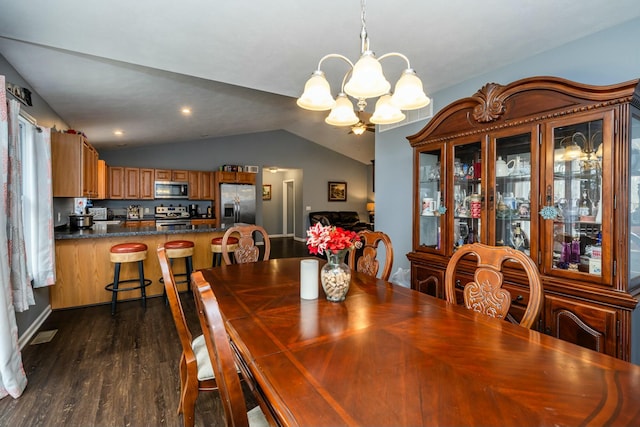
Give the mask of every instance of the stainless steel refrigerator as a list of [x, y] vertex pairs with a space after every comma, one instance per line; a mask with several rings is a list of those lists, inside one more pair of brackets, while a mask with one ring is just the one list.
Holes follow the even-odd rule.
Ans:
[[221, 227], [228, 228], [237, 223], [255, 224], [256, 200], [256, 194], [255, 185], [243, 184], [220, 184], [220, 207], [221, 211], [218, 216], [221, 221]]

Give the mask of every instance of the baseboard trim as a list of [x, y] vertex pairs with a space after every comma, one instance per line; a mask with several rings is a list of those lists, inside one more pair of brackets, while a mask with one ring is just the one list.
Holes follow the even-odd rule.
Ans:
[[40, 314], [36, 319], [23, 334], [19, 337], [18, 342], [20, 350], [21, 350], [28, 344], [38, 331], [52, 311], [50, 303]]

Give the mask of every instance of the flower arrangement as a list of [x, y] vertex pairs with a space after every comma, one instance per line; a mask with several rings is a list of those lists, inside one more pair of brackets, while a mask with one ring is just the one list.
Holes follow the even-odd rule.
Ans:
[[340, 227], [330, 226], [324, 226], [320, 223], [316, 223], [307, 230], [307, 246], [311, 254], [317, 254], [322, 255], [326, 252], [331, 253], [336, 253], [340, 251], [356, 248], [360, 248], [362, 244], [357, 233], [352, 231], [346, 230]]

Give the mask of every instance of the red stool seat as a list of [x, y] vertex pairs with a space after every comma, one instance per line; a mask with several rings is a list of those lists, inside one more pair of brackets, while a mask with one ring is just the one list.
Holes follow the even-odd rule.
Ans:
[[[223, 236], [212, 238], [211, 243], [211, 252], [213, 253], [212, 262], [212, 267], [222, 264], [222, 244]], [[227, 249], [230, 253], [234, 252], [238, 245], [239, 239], [235, 237], [229, 236], [227, 240]]]
[[132, 243], [127, 243], [119, 244], [112, 246], [110, 250], [111, 253], [132, 253], [144, 251], [148, 249], [146, 244], [140, 243], [130, 242]]
[[194, 242], [185, 240], [176, 240], [174, 241], [169, 241], [164, 244], [164, 246], [166, 250], [175, 249], [182, 249], [193, 248], [194, 246]]
[[[211, 240], [211, 244], [216, 245], [221, 245], [222, 243], [223, 237], [216, 237]], [[229, 245], [236, 244], [238, 243], [238, 238], [233, 237], [229, 237], [227, 241], [228, 246]]]

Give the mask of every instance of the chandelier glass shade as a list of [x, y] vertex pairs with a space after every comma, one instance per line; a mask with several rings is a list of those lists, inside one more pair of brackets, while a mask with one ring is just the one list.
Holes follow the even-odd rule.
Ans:
[[[314, 111], [333, 110], [324, 122], [336, 126], [352, 126], [359, 121], [354, 111], [353, 104], [348, 95], [356, 100], [359, 111], [364, 111], [367, 105], [366, 99], [380, 97], [376, 104], [376, 108], [371, 118], [371, 123], [382, 124], [396, 123], [403, 120], [406, 116], [399, 110], [413, 110], [425, 107], [431, 102], [424, 92], [422, 83], [405, 55], [395, 52], [385, 54], [378, 58], [369, 48], [369, 39], [366, 31], [365, 14], [365, 1], [361, 0], [361, 55], [355, 65], [345, 56], [338, 54], [327, 54], [319, 62], [317, 70], [313, 72], [311, 78], [306, 82], [303, 94], [297, 99], [297, 105], [302, 108]], [[343, 79], [341, 91], [335, 100], [331, 94], [331, 89], [324, 73], [321, 69], [322, 63], [329, 58], [339, 58], [348, 64], [349, 68]], [[396, 83], [393, 96], [390, 91], [391, 85], [384, 75], [380, 61], [390, 57], [398, 57], [404, 60], [407, 66]], [[351, 109], [351, 114], [347, 114], [347, 109]]]

